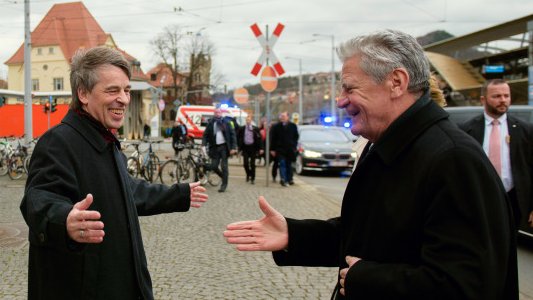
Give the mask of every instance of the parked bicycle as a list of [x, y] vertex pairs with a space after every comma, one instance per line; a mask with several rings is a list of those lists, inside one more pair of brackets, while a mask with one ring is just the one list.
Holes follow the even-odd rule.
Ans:
[[17, 140], [17, 146], [14, 150], [12, 154], [8, 159], [7, 166], [8, 172], [7, 172], [9, 176], [12, 180], [16, 180], [21, 178], [25, 173], [27, 174], [28, 172], [30, 160], [31, 157], [28, 150], [31, 145], [32, 144], [36, 143], [36, 139], [32, 140], [29, 145], [22, 145], [21, 138]]
[[0, 141], [0, 176], [3, 176], [7, 174], [8, 170], [9, 158], [14, 154], [15, 150], [10, 142], [7, 137], [4, 137], [2, 141]]
[[170, 185], [177, 183], [188, 183], [198, 181], [203, 185], [208, 183], [213, 186], [219, 185], [221, 178], [214, 172], [208, 169], [210, 161], [206, 154], [202, 151], [200, 147], [192, 143], [182, 144], [178, 147], [178, 154], [175, 159], [171, 159], [165, 162], [161, 167], [159, 176], [162, 183]]
[[135, 150], [131, 156], [127, 160], [127, 169], [130, 175], [134, 177], [142, 176], [146, 180], [150, 182], [154, 182], [159, 175], [160, 159], [153, 150], [152, 145], [154, 143], [160, 143], [160, 141], [145, 141], [149, 145], [147, 150], [143, 155], [139, 149], [140, 143], [131, 143], [130, 145], [134, 147]]

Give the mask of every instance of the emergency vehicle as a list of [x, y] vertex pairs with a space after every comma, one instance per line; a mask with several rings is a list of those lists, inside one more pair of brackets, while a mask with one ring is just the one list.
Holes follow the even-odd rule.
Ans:
[[[201, 139], [204, 131], [210, 119], [214, 117], [215, 106], [183, 105], [178, 108], [176, 116], [176, 120], [181, 121], [187, 128], [189, 136], [195, 139]], [[222, 107], [223, 117], [229, 117], [236, 120], [239, 126], [243, 126], [248, 115], [245, 111], [238, 108], [227, 107], [227, 108]]]

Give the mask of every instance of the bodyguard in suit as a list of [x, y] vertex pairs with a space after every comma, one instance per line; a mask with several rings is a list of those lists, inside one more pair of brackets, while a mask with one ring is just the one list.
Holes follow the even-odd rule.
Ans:
[[533, 178], [533, 125], [507, 114], [508, 109], [511, 103], [511, 94], [509, 85], [503, 79], [495, 79], [486, 82], [482, 87], [480, 100], [484, 107], [484, 114], [477, 116], [461, 125], [460, 127], [479, 142], [490, 159], [499, 175], [512, 203], [515, 221], [518, 227], [533, 233], [533, 196], [532, 192]]

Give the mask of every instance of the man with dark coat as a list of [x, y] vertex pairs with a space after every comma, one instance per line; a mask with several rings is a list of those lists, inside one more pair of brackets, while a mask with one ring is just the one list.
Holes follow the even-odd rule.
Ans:
[[207, 148], [207, 153], [212, 160], [209, 168], [218, 174], [222, 178], [222, 182], [218, 192], [223, 192], [227, 189], [229, 172], [228, 171], [228, 160], [229, 156], [237, 153], [236, 136], [234, 126], [234, 124], [226, 118], [223, 118], [222, 108], [218, 107], [214, 111], [214, 118], [211, 119], [207, 125], [202, 138], [202, 146]]
[[293, 178], [292, 165], [296, 158], [296, 153], [299, 136], [297, 125], [289, 121], [288, 112], [282, 112], [279, 116], [279, 122], [273, 125], [271, 129], [271, 154], [278, 163], [280, 175], [280, 185], [285, 186], [294, 184]]
[[344, 195], [340, 216], [329, 220], [297, 220], [283, 217], [260, 196], [259, 205], [265, 215], [261, 220], [230, 223], [224, 233], [228, 242], [237, 245], [237, 249], [243, 251], [273, 251], [274, 260], [279, 265], [318, 266], [339, 267], [339, 276], [333, 299], [518, 299], [516, 244], [510, 205], [500, 180], [480, 146], [450, 121], [447, 113], [429, 98], [430, 66], [422, 48], [413, 37], [399, 31], [385, 30], [355, 38], [339, 46], [338, 53], [342, 62], [342, 91], [338, 104], [352, 119], [352, 134], [363, 136], [369, 140], [350, 179]]
[[238, 148], [241, 152], [243, 156], [243, 166], [245, 170], [246, 174], [246, 182], [251, 182], [249, 183], [254, 184], [255, 178], [255, 160], [263, 153], [263, 149], [261, 135], [258, 127], [252, 124], [252, 116], [248, 115], [246, 118], [246, 124], [239, 128], [237, 135]]
[[204, 188], [195, 183], [169, 186], [152, 184], [130, 177], [126, 168], [126, 159], [120, 150], [120, 142], [109, 132], [122, 126], [127, 106], [130, 101], [130, 66], [119, 51], [105, 47], [98, 47], [78, 52], [72, 59], [71, 70], [72, 101], [70, 110], [60, 124], [46, 132], [39, 140], [33, 153], [24, 195], [20, 208], [23, 216], [29, 227], [29, 242], [28, 299], [153, 299], [151, 280], [144, 251], [138, 217], [171, 212], [186, 211], [191, 207], [200, 207], [207, 199]]
[[[480, 100], [484, 107], [485, 113], [475, 117], [459, 126], [466, 132], [479, 142], [495, 166], [513, 206], [515, 221], [518, 227], [533, 234], [533, 195], [532, 191], [533, 183], [533, 125], [507, 114], [508, 109], [511, 104], [511, 94], [509, 85], [503, 79], [494, 79], [486, 82], [482, 87]], [[491, 137], [493, 127], [496, 131], [497, 147], [494, 151], [497, 156], [496, 161], [490, 153]], [[498, 126], [493, 125], [493, 121], [498, 121]]]
[[179, 151], [183, 149], [183, 144], [185, 144], [187, 139], [187, 132], [188, 132], [186, 127], [181, 120], [176, 120], [173, 127], [171, 132], [172, 136], [172, 146], [175, 152], [175, 155], [178, 155]]

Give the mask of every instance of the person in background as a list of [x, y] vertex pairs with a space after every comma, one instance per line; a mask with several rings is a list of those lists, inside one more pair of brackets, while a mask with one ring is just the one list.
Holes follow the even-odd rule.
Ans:
[[23, 199], [20, 206], [21, 212], [29, 228], [29, 242], [28, 299], [154, 299], [152, 285], [145, 255], [138, 216], [144, 216], [190, 210], [189, 207], [200, 207], [207, 199], [204, 188], [195, 183], [166, 186], [132, 178], [126, 169], [126, 158], [120, 150], [120, 142], [109, 132], [122, 126], [130, 99], [130, 86], [131, 70], [128, 62], [119, 51], [106, 47], [98, 47], [78, 51], [72, 58], [70, 76], [73, 98], [68, 112], [60, 124], [47, 131], [39, 140], [33, 153]]
[[249, 183], [254, 184], [255, 180], [255, 167], [256, 158], [263, 154], [261, 135], [258, 127], [252, 125], [252, 116], [248, 115], [246, 118], [246, 123], [244, 126], [240, 127], [237, 135], [238, 147], [242, 153], [244, 162], [243, 161], [243, 166], [245, 170], [246, 174], [246, 182], [251, 182]]
[[484, 114], [475, 117], [460, 125], [462, 129], [480, 143], [494, 166], [500, 178], [513, 206], [513, 211], [516, 225], [520, 228], [533, 227], [533, 194], [532, 190], [533, 182], [533, 125], [507, 114], [511, 101], [511, 91], [508, 83], [501, 79], [488, 80], [482, 87], [480, 100], [484, 108]]
[[207, 152], [212, 161], [212, 162], [209, 168], [218, 174], [222, 178], [222, 182], [218, 192], [225, 192], [228, 184], [228, 178], [229, 174], [228, 169], [228, 160], [229, 156], [237, 153], [237, 148], [234, 128], [230, 121], [222, 116], [223, 112], [218, 106], [214, 111], [214, 116], [207, 125], [202, 138], [202, 146], [207, 148]]
[[279, 114], [279, 122], [273, 125], [271, 131], [271, 154], [278, 163], [280, 174], [280, 184], [285, 187], [294, 184], [292, 168], [292, 163], [296, 158], [297, 145], [299, 137], [297, 126], [289, 120], [288, 112], [283, 112]]
[[342, 90], [338, 104], [352, 120], [351, 132], [369, 140], [346, 188], [339, 217], [326, 220], [298, 220], [285, 217], [268, 204], [264, 197], [259, 197], [259, 205], [264, 215], [261, 219], [229, 224], [224, 234], [227, 241], [241, 251], [272, 251], [275, 262], [281, 266], [319, 266], [339, 268], [338, 281], [332, 299], [518, 299], [517, 259], [516, 244], [511, 208], [497, 174], [479, 144], [450, 121], [446, 112], [429, 97], [430, 66], [423, 49], [412, 36], [396, 30], [384, 30], [354, 38], [340, 45], [337, 51], [343, 64], [341, 74]]
[[173, 127], [171, 132], [172, 136], [172, 145], [176, 155], [183, 149], [183, 145], [186, 143], [187, 135], [187, 129], [185, 125], [183, 124], [181, 120], [176, 120]]

